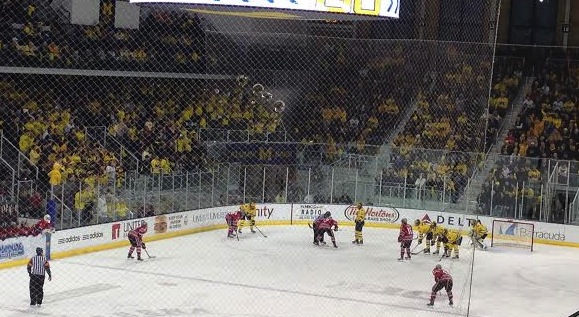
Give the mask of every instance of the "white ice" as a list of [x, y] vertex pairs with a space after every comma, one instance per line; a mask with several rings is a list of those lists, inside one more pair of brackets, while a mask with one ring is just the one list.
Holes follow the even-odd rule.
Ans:
[[[148, 252], [157, 257], [140, 262], [126, 259], [127, 248], [93, 253], [51, 262], [54, 278], [45, 284], [44, 306], [37, 308], [28, 307], [28, 277], [24, 267], [0, 270], [0, 317], [30, 316], [95, 317], [198, 316], [240, 316], [263, 317], [301, 316], [322, 317], [345, 316], [465, 316], [468, 309], [470, 268], [473, 254], [463, 242], [460, 260], [441, 259], [433, 255], [415, 255], [411, 261], [397, 262], [399, 252], [395, 230], [365, 228], [363, 246], [352, 246], [353, 228], [347, 227], [336, 233], [339, 248], [313, 246], [310, 228], [301, 226], [273, 226], [260, 228], [268, 237], [244, 231], [239, 241], [228, 239], [224, 230], [215, 231], [148, 243]], [[495, 248], [475, 254], [470, 316], [484, 317], [527, 316], [567, 316], [578, 310], [579, 286], [579, 252], [572, 248], [537, 245], [534, 252], [505, 248]], [[438, 262], [454, 276], [455, 307], [449, 307], [444, 290], [440, 293], [433, 308], [426, 306], [433, 280], [431, 271]]]

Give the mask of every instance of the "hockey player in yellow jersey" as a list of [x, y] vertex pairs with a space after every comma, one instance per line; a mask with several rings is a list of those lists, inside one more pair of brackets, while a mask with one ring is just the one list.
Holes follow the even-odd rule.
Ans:
[[429, 222], [423, 221], [416, 219], [414, 223], [415, 228], [414, 229], [418, 234], [418, 245], [421, 245], [425, 237], [426, 239], [426, 243], [425, 247], [422, 252], [426, 254], [430, 254], [430, 248], [434, 243], [433, 239], [433, 235], [431, 225]]
[[436, 222], [432, 222], [431, 225], [432, 239], [431, 246], [433, 246], [435, 241], [436, 241], [436, 250], [431, 254], [439, 254], [441, 245], [444, 239], [444, 232], [445, 228], [443, 226], [439, 225], [438, 226]]
[[357, 244], [359, 245], [363, 244], [363, 237], [362, 232], [365, 222], [366, 213], [366, 209], [363, 208], [362, 203], [357, 203], [356, 206], [354, 221], [355, 223], [355, 238], [352, 242], [353, 244]]
[[251, 232], [254, 233], [256, 232], [253, 227], [255, 226], [255, 219], [257, 212], [256, 206], [254, 202], [250, 202], [250, 203], [242, 205], [240, 209], [244, 214], [245, 216], [240, 220], [239, 225], [238, 233], [242, 233], [242, 229], [245, 224], [245, 220], [248, 220], [249, 222]]
[[453, 229], [444, 229], [444, 235], [443, 242], [445, 243], [444, 247], [445, 251], [445, 256], [450, 257], [453, 250], [454, 254], [453, 258], [458, 259], [459, 257], [459, 247], [462, 241], [462, 236], [459, 230]]
[[482, 224], [480, 220], [476, 220], [473, 224], [470, 233], [471, 240], [473, 245], [474, 244], [481, 249], [486, 249], [487, 247], [484, 241], [488, 234], [488, 229]]

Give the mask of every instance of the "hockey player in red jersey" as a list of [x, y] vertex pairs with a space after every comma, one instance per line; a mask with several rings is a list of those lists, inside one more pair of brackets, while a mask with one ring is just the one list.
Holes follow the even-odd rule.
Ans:
[[404, 253], [406, 250], [406, 259], [411, 259], [411, 253], [410, 248], [413, 238], [413, 230], [411, 226], [407, 223], [407, 219], [403, 218], [401, 221], [400, 232], [398, 238], [398, 242], [401, 242], [400, 257], [398, 260], [404, 260]]
[[51, 223], [51, 218], [48, 214], [44, 216], [44, 218], [39, 221], [31, 228], [30, 229], [29, 233], [34, 236], [36, 236], [42, 233], [51, 232], [55, 231]]
[[327, 233], [330, 237], [334, 248], [337, 248], [337, 246], [334, 233], [332, 231], [332, 226], [334, 231], [338, 231], [338, 224], [336, 220], [332, 219], [330, 211], [329, 211], [324, 214], [324, 217], [316, 219], [315, 225], [314, 225], [317, 230], [317, 236], [316, 240], [313, 244], [319, 245], [319, 242], [323, 240], [324, 234]]
[[317, 241], [318, 233], [317, 225], [322, 219], [326, 217], [327, 212], [325, 213], [320, 215], [316, 218], [312, 224], [313, 236], [313, 243], [316, 244], [325, 244], [324, 240], [324, 236], [323, 235], [319, 241]]
[[132, 259], [134, 258], [132, 254], [136, 248], [137, 260], [142, 261], [141, 254], [142, 249], [146, 249], [146, 245], [143, 241], [143, 237], [146, 232], [148, 227], [145, 221], [141, 226], [129, 231], [128, 236], [129, 241], [131, 245], [128, 254], [127, 258]]
[[232, 238], [236, 237], [234, 232], [236, 232], [238, 227], [238, 222], [245, 216], [243, 212], [240, 210], [236, 210], [238, 211], [231, 212], [226, 214], [225, 219], [227, 223], [228, 227], [227, 238]]
[[452, 295], [453, 281], [451, 275], [447, 271], [443, 270], [441, 265], [437, 264], [432, 272], [434, 276], [435, 282], [434, 287], [433, 285], [429, 303], [426, 305], [430, 306], [434, 306], [434, 301], [438, 292], [444, 288], [446, 290], [449, 300], [449, 305], [453, 306], [453, 293]]

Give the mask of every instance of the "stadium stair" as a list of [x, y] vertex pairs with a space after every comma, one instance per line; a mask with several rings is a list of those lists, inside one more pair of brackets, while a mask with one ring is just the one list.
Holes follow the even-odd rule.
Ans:
[[510, 128], [514, 126], [518, 115], [521, 113], [526, 92], [530, 90], [531, 86], [534, 81], [534, 78], [526, 78], [524, 85], [520, 88], [518, 93], [511, 106], [511, 111], [508, 112], [503, 121], [499, 130], [496, 141], [486, 154], [481, 167], [477, 169], [473, 176], [470, 180], [469, 185], [462, 197], [462, 202], [465, 206], [467, 212], [476, 212], [477, 208], [477, 198], [481, 191], [484, 183], [493, 167], [494, 167], [499, 156], [505, 140]]

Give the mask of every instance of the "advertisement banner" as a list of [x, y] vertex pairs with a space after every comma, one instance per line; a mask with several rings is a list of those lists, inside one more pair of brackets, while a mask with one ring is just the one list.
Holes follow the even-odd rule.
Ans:
[[151, 218], [146, 219], [138, 219], [122, 221], [109, 224], [110, 228], [110, 234], [109, 239], [113, 241], [120, 240], [118, 239], [126, 240], [129, 232], [134, 229], [142, 225], [146, 222], [151, 228], [155, 228], [153, 223], [149, 224], [150, 221], [146, 221]]
[[111, 241], [111, 235], [110, 224], [98, 225], [57, 231], [52, 234], [50, 243], [51, 247], [51, 253], [65, 251], [102, 244]]
[[0, 263], [5, 262], [31, 257], [35, 255], [35, 251], [37, 247], [42, 247], [44, 250], [45, 244], [44, 235], [39, 235], [35, 237], [24, 237], [10, 238], [0, 242]]
[[278, 165], [291, 165], [296, 163], [297, 153], [297, 144], [273, 143], [229, 143], [227, 146], [227, 150], [229, 162], [234, 162], [242, 164], [255, 164]]
[[[383, 207], [367, 206], [363, 206], [366, 210], [366, 217], [365, 222], [368, 223], [376, 222], [377, 223], [388, 223], [390, 224], [399, 222], [400, 217], [400, 213], [396, 208], [390, 207]], [[354, 221], [356, 213], [356, 205], [351, 205], [344, 208], [344, 215], [347, 220]]]
[[293, 220], [308, 220], [313, 221], [319, 216], [323, 214], [327, 211], [327, 207], [325, 205], [317, 204], [303, 204], [299, 205], [295, 204], [293, 211]]
[[223, 6], [223, 8], [231, 7], [266, 8], [271, 9], [294, 10], [314, 11], [332, 13], [341, 13], [398, 18], [401, 4], [401, 0], [344, 0], [324, 1], [308, 0], [268, 1], [246, 0], [222, 0], [218, 2], [211, 0], [130, 0], [131, 3], [178, 3], [200, 5], [214, 5]]

